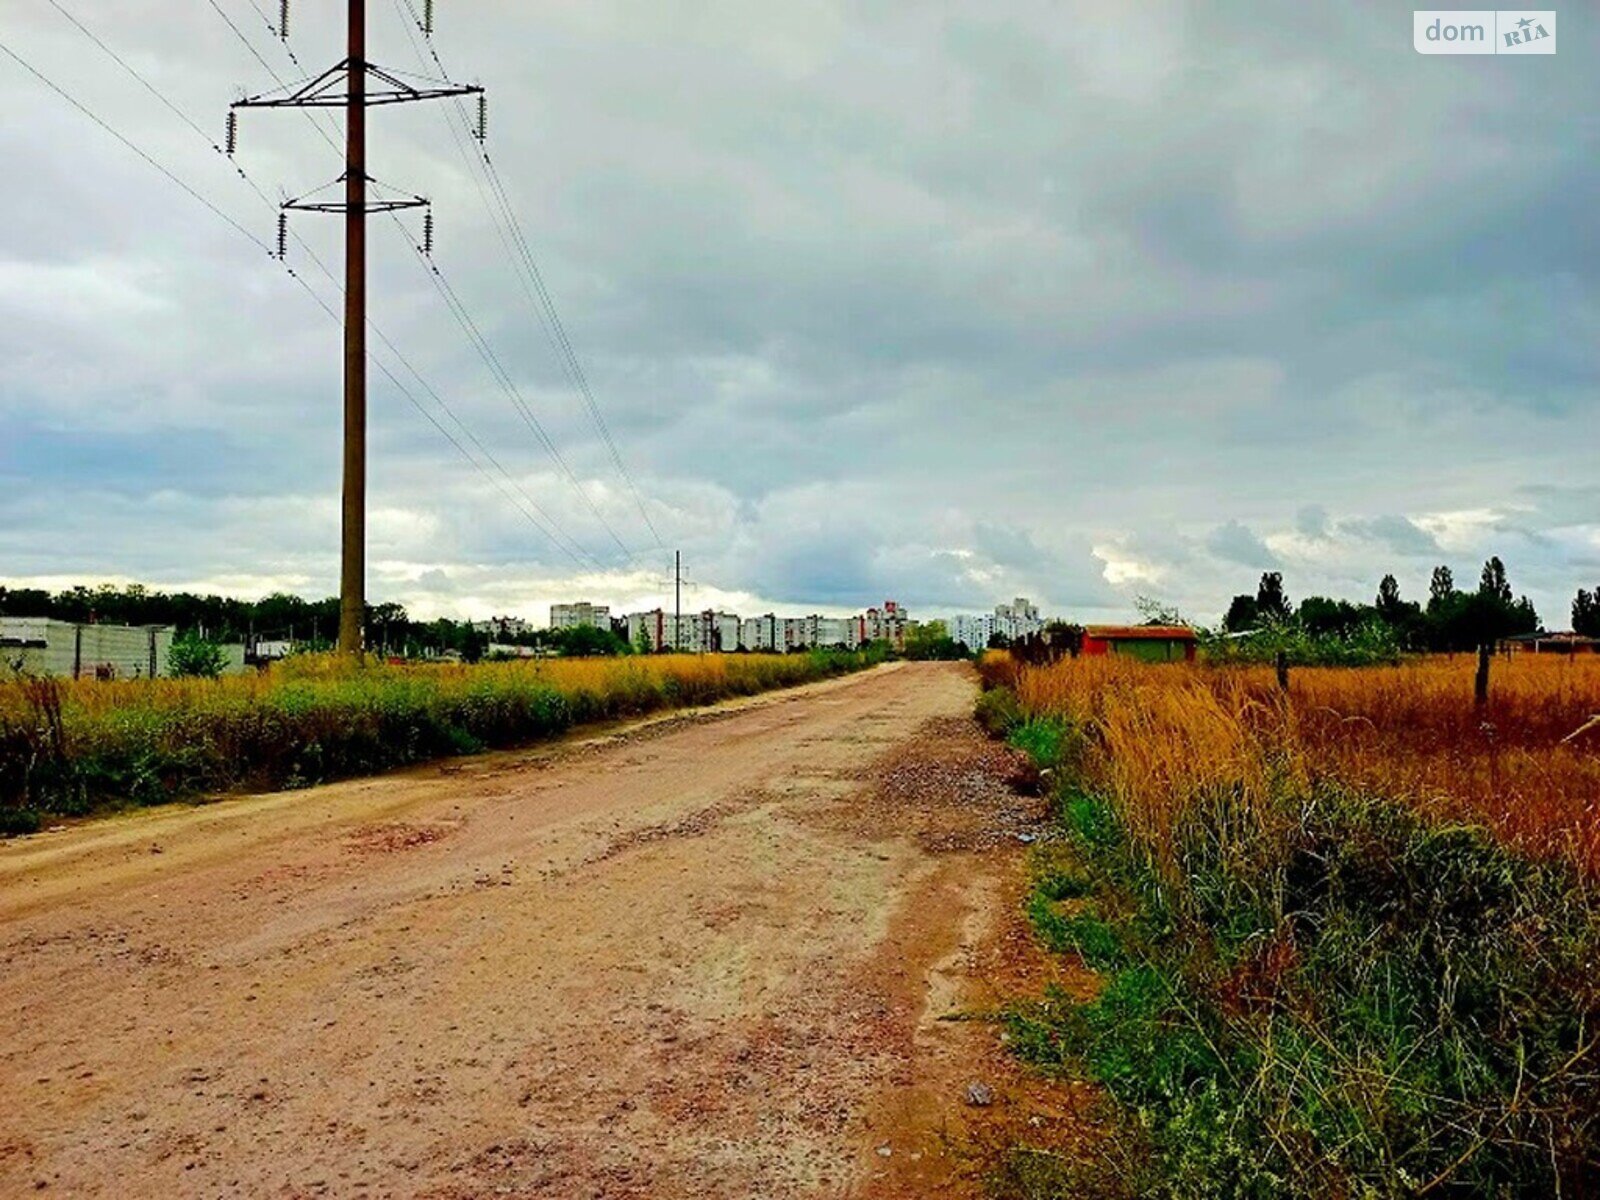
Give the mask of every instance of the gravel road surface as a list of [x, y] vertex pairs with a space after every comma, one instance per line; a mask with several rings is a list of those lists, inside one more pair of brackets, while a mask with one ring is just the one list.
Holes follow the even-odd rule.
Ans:
[[988, 1023], [939, 1019], [989, 1005], [1024, 941], [1015, 918], [1022, 845], [1041, 815], [1006, 784], [1018, 763], [972, 728], [973, 677], [962, 665], [906, 664], [560, 743], [301, 791], [120, 816], [0, 846], [0, 1195], [358, 1197], [786, 1197], [975, 1195], [984, 1122], [1018, 1119], [1020, 1089]]

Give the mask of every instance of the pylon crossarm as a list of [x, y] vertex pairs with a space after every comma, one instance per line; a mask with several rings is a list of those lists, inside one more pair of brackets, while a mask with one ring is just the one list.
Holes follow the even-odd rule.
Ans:
[[[346, 108], [353, 100], [348, 88], [350, 60], [346, 59], [319, 75], [282, 94], [267, 92], [235, 102], [233, 108], [272, 108], [309, 107]], [[360, 98], [366, 107], [481, 94], [485, 91], [480, 85], [431, 85], [418, 87], [369, 62], [364, 71], [367, 81], [376, 81], [383, 86], [366, 88]]]
[[344, 214], [354, 211], [360, 211], [370, 214], [386, 213], [407, 209], [426, 207], [432, 202], [424, 198], [418, 197], [409, 199], [370, 201], [358, 210], [342, 202], [306, 203], [287, 202], [282, 205], [283, 209], [303, 212]]
[[366, 70], [368, 80], [377, 80], [389, 86], [390, 91], [367, 89], [367, 104], [379, 104], [427, 100], [483, 94], [485, 90], [481, 85], [460, 85], [430, 81], [425, 87], [413, 85], [381, 68], [369, 63]]
[[[345, 183], [349, 173], [341, 175], [335, 180], [303, 195], [284, 201], [280, 206], [281, 210], [320, 213], [335, 213], [346, 214], [352, 212], [385, 213], [409, 209], [428, 207], [432, 202], [425, 197], [399, 193], [388, 196], [379, 195], [369, 199], [360, 207], [352, 206], [345, 198], [322, 200], [317, 197]], [[363, 176], [369, 188], [393, 191], [370, 176]]]
[[345, 92], [331, 92], [347, 77], [350, 61], [346, 59], [317, 76], [287, 90], [277, 89], [234, 102], [232, 108], [256, 108], [322, 106], [332, 106], [344, 104], [348, 98]]

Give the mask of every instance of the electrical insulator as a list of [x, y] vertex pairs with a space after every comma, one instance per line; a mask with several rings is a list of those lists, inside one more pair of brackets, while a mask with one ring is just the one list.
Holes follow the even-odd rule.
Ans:
[[486, 142], [487, 126], [487, 94], [481, 91], [478, 96], [478, 117], [475, 135], [480, 142]]
[[425, 34], [431, 37], [434, 32], [434, 0], [424, 0], [422, 28]]
[[281, 261], [286, 259], [288, 230], [288, 217], [286, 212], [281, 211], [278, 215], [277, 246], [276, 257]]
[[422, 250], [424, 255], [431, 257], [434, 246], [434, 216], [432, 211], [425, 212], [423, 227], [423, 243]]
[[289, 35], [289, 18], [290, 0], [280, 0], [279, 16], [280, 16], [278, 33], [281, 39], [287, 40]]
[[237, 111], [230, 109], [227, 120], [225, 144], [226, 148], [226, 154], [230, 157], [234, 156], [237, 148], [238, 134], [238, 118]]

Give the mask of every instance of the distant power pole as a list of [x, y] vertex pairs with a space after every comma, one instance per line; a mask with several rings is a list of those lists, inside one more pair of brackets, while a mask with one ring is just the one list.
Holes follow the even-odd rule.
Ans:
[[674, 652], [681, 652], [681, 581], [681, 551], [675, 551], [675, 611], [674, 634]]
[[[285, 253], [287, 213], [292, 210], [345, 215], [345, 332], [343, 429], [344, 433], [339, 652], [354, 655], [362, 653], [365, 592], [367, 381], [367, 215], [429, 206], [421, 196], [369, 199], [366, 165], [366, 107], [475, 94], [479, 96], [478, 139], [485, 137], [485, 108], [482, 87], [452, 85], [418, 88], [371, 64], [366, 57], [366, 0], [349, 0], [347, 58], [304, 84], [236, 102], [229, 113], [228, 147], [231, 154], [237, 145], [237, 110], [244, 108], [344, 108], [346, 121], [345, 171], [336, 182], [344, 184], [343, 201], [315, 201], [311, 195], [284, 202], [279, 218], [278, 255]], [[279, 27], [286, 36], [288, 4], [283, 0]], [[378, 86], [368, 88], [369, 76]]]

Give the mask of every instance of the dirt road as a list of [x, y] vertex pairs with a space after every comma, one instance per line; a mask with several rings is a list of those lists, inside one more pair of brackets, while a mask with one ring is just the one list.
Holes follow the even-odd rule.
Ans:
[[1013, 762], [971, 730], [971, 678], [960, 667], [907, 664], [575, 742], [297, 792], [135, 815], [0, 845], [0, 1194], [147, 1196], [687, 1197], [969, 1195], [962, 1155], [974, 1122], [1004, 1107], [973, 1108], [964, 1094], [973, 1080], [1004, 1089], [992, 1026], [937, 1018], [977, 1004], [1010, 936], [1021, 832], [1036, 816], [1003, 785]]

